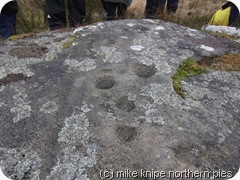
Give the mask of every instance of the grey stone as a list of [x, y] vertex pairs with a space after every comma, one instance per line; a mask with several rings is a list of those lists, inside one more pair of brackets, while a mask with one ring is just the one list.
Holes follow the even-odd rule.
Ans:
[[[167, 175], [169, 171], [179, 171], [187, 169], [194, 171], [207, 171], [211, 173], [216, 170], [227, 171], [233, 175], [238, 171], [240, 159], [240, 72], [229, 72], [212, 70], [208, 73], [194, 77], [190, 77], [182, 81], [183, 87], [186, 91], [186, 98], [182, 99], [174, 90], [171, 78], [180, 64], [189, 57], [199, 60], [202, 56], [213, 57], [228, 53], [240, 54], [240, 44], [223, 38], [219, 39], [204, 32], [166, 22], [154, 20], [125, 20], [94, 24], [90, 26], [82, 27], [74, 31], [76, 38], [70, 48], [62, 50], [63, 44], [71, 38], [72, 32], [63, 32], [59, 31], [44, 33], [16, 41], [0, 41], [0, 165], [5, 174], [12, 179], [80, 179], [100, 179], [99, 175], [104, 170], [120, 171], [135, 171], [139, 173], [137, 179], [145, 179], [139, 172], [146, 170], [165, 171]], [[33, 53], [28, 55], [15, 49], [35, 43]]]
[[220, 33], [224, 33], [229, 35], [236, 36], [236, 41], [239, 42], [240, 42], [240, 29], [237, 27], [222, 26], [206, 25], [202, 27], [202, 30], [214, 32]]

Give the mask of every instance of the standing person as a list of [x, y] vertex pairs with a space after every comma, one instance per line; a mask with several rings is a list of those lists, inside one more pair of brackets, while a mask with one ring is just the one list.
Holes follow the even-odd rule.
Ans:
[[[178, 8], [178, 4], [179, 0], [147, 0], [145, 10], [145, 17], [150, 19], [154, 19], [156, 17], [157, 13], [163, 13], [166, 5], [167, 11], [167, 13], [172, 14], [176, 12]], [[166, 4], [167, 2], [167, 6]]]
[[240, 0], [228, 0], [222, 7], [222, 9], [217, 11], [213, 16], [208, 24], [210, 25], [223, 26], [235, 26], [239, 27], [240, 25]]
[[16, 32], [16, 15], [18, 11], [18, 5], [16, 1], [10, 1], [3, 7], [0, 16], [0, 37], [3, 37], [1, 38], [6, 39], [11, 36], [15, 34]]
[[[46, 0], [46, 6], [47, 16], [50, 28], [50, 30], [54, 30], [64, 28], [67, 26], [67, 22], [65, 8], [65, 0]], [[82, 25], [86, 14], [86, 5], [85, 0], [68, 0], [68, 9], [69, 13], [68, 18], [70, 28], [71, 27], [77, 27]]]
[[127, 9], [127, 7], [131, 5], [132, 0], [102, 0], [102, 4], [107, 14], [106, 20], [111, 21], [109, 20], [123, 19], [125, 16]]

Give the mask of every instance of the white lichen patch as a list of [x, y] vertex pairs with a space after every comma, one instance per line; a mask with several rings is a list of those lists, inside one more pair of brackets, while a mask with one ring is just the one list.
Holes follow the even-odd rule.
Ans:
[[137, 51], [141, 51], [145, 49], [146, 48], [140, 45], [134, 45], [130, 47], [132, 50]]
[[162, 85], [162, 84], [153, 83], [148, 86], [142, 87], [140, 95], [147, 96], [151, 97], [154, 101], [155, 104], [160, 105], [165, 104], [172, 107], [177, 107], [181, 106], [182, 99], [178, 97], [174, 90], [172, 86], [167, 86], [166, 84]]
[[69, 66], [71, 70], [80, 71], [89, 71], [96, 68], [96, 64], [95, 60], [87, 58], [82, 61], [80, 63], [78, 60], [74, 59], [66, 59], [64, 63], [64, 64]]
[[46, 177], [46, 180], [59, 179], [57, 178], [61, 177], [61, 179], [74, 179], [85, 180], [89, 180], [89, 179], [86, 173], [86, 169], [89, 168], [93, 167], [96, 163], [96, 149], [94, 146], [82, 147], [87, 150], [84, 151], [86, 152], [82, 152], [77, 149], [78, 147], [74, 145], [67, 147], [61, 152], [62, 156], [63, 157], [58, 157], [56, 165], [53, 168], [49, 176]]
[[137, 95], [130, 93], [128, 93], [128, 100], [131, 101], [135, 101], [137, 97]]
[[75, 34], [81, 31], [83, 31], [83, 27], [78, 27], [80, 28], [75, 29], [73, 33]]
[[128, 39], [128, 37], [126, 36], [120, 36], [121, 39]]
[[125, 119], [123, 117], [117, 116], [113, 113], [107, 112], [98, 112], [97, 114], [103, 119], [107, 121], [122, 121]]
[[74, 34], [78, 33], [78, 32], [87, 30], [87, 31], [96, 29], [97, 28], [99, 27], [95, 25], [88, 25], [90, 26], [80, 27], [78, 28], [73, 31]]
[[198, 33], [198, 30], [190, 28], [188, 28], [187, 31], [194, 32]]
[[166, 121], [163, 117], [157, 116], [153, 116], [150, 115], [146, 116], [141, 116], [135, 119], [135, 121], [139, 122], [144, 121], [146, 121], [148, 123], [153, 123], [161, 125], [163, 125], [167, 122]]
[[152, 118], [152, 122], [157, 124], [164, 125], [166, 121], [163, 117], [156, 116]]
[[166, 29], [162, 26], [158, 26], [154, 29], [157, 30], [164, 30]]
[[117, 48], [119, 47], [111, 47], [101, 46], [100, 51], [99, 51], [96, 53], [102, 56], [104, 56], [103, 62], [116, 63], [117, 63], [121, 62], [125, 60], [126, 56], [125, 54], [119, 51], [117, 51]]
[[168, 75], [166, 74], [171, 74], [172, 72], [171, 66], [165, 61], [160, 64], [157, 64], [156, 67], [158, 69], [158, 73], [156, 74], [161, 74], [159, 73], [163, 74]]
[[82, 106], [81, 109], [84, 113], [90, 112], [94, 107], [93, 105], [88, 106], [87, 104], [86, 104]]
[[226, 138], [220, 131], [218, 134], [218, 143], [222, 144], [226, 139]]
[[89, 134], [88, 130], [89, 124], [88, 120], [85, 114], [86, 113], [77, 113], [79, 114], [74, 114], [70, 117], [65, 119], [65, 125], [59, 134], [59, 138], [58, 140], [59, 142], [72, 143], [81, 143], [85, 144], [85, 140], [86, 142], [89, 138]]
[[7, 172], [7, 171], [11, 170], [9, 176], [10, 174], [10, 179], [25, 179], [27, 173], [27, 177], [32, 180], [36, 180], [40, 179], [40, 170], [42, 165], [42, 161], [38, 153], [36, 152], [31, 151], [28, 149], [20, 149], [22, 150], [14, 149], [0, 148], [0, 152], [1, 156], [0, 165], [3, 171]]
[[[139, 101], [137, 101], [136, 106], [140, 108], [142, 108], [146, 110], [152, 108], [153, 106], [154, 105], [150, 102], [146, 100], [142, 99]], [[145, 113], [146, 115], [146, 112]]]
[[[65, 148], [60, 152], [61, 156], [58, 156], [57, 161], [51, 172], [49, 176], [46, 177], [47, 180], [56, 179], [60, 177], [63, 179], [75, 179], [88, 180], [87, 174], [85, 172], [87, 168], [93, 167], [96, 163], [96, 149], [95, 145], [89, 143], [89, 139], [90, 135], [89, 130], [89, 122], [84, 112], [74, 112], [71, 116], [65, 119], [65, 125], [59, 134], [58, 143], [65, 144]], [[85, 105], [81, 107], [81, 110], [87, 112], [91, 111], [89, 107], [93, 107], [91, 106]], [[75, 108], [79, 110], [79, 107]]]
[[127, 23], [127, 26], [132, 27], [136, 24], [131, 23]]
[[155, 20], [147, 19], [143, 19], [144, 21], [149, 22], [156, 24], [158, 22]]
[[40, 109], [41, 112], [48, 113], [52, 113], [58, 110], [58, 108], [57, 104], [53, 101], [49, 101], [43, 105]]
[[29, 104], [32, 102], [28, 100], [28, 96], [25, 92], [25, 89], [21, 87], [19, 87], [13, 86], [13, 88], [16, 93], [13, 97], [14, 101], [14, 108], [13, 106], [10, 110], [10, 112], [17, 115], [13, 118], [13, 121], [14, 123], [19, 122], [19, 121], [31, 116], [31, 106]]
[[100, 22], [96, 24], [99, 26], [104, 26], [104, 23]]
[[6, 104], [4, 102], [0, 101], [0, 107], [6, 106]]
[[86, 37], [90, 34], [86, 33], [81, 34], [82, 37]]
[[42, 61], [42, 60], [34, 58], [30, 58], [26, 61], [25, 59], [18, 59], [17, 57], [13, 57], [9, 58], [10, 57], [4, 55], [0, 57], [0, 79], [6, 78], [8, 74], [20, 74], [20, 73], [25, 75], [28, 77], [30, 77], [34, 75], [34, 74], [28, 67], [28, 65], [37, 63]]
[[199, 36], [199, 35], [198, 31], [194, 29], [188, 28], [187, 31], [188, 35], [192, 37]]
[[214, 50], [214, 48], [208, 46], [202, 45], [201, 44], [200, 48], [210, 52], [213, 52]]

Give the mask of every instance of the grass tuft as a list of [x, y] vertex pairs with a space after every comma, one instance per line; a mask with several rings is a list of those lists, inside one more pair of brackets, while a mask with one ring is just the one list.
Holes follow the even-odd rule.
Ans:
[[177, 69], [176, 73], [172, 76], [173, 83], [173, 87], [176, 93], [182, 97], [183, 98], [185, 98], [185, 94], [186, 92], [183, 88], [181, 84], [181, 81], [188, 77], [191, 77], [199, 75], [208, 72], [207, 69], [211, 69], [225, 71], [240, 71], [240, 54], [226, 54], [216, 57], [203, 57], [200, 61], [196, 62], [194, 59], [190, 58], [186, 59]]
[[67, 49], [72, 45], [74, 41], [77, 37], [76, 35], [72, 35], [70, 39], [63, 43], [62, 48], [62, 50]]
[[185, 90], [182, 88], [181, 81], [186, 78], [191, 76], [196, 76], [207, 72], [205, 68], [204, 67], [197, 64], [194, 59], [190, 58], [188, 58], [178, 67], [176, 72], [173, 77], [172, 75], [173, 85], [175, 92], [183, 98], [185, 98]]
[[226, 71], [240, 71], [240, 54], [225, 54], [223, 55], [218, 57], [212, 58], [206, 58], [206, 57], [202, 59], [199, 63], [201, 66], [212, 69]]

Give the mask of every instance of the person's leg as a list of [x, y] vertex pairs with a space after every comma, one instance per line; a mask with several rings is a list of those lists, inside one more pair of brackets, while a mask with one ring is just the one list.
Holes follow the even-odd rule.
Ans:
[[147, 0], [145, 10], [145, 17], [151, 19], [157, 18], [156, 17], [157, 13], [160, 13], [158, 12], [162, 13], [164, 12], [164, 8], [165, 6], [166, 0]]
[[69, 14], [69, 23], [70, 27], [75, 27], [79, 26], [83, 24], [83, 21], [86, 15], [86, 5], [85, 0], [69, 0], [68, 4]]
[[0, 15], [0, 37], [4, 38], [2, 39], [6, 39], [8, 38], [16, 33], [16, 15]]
[[66, 19], [65, 6], [64, 0], [46, 0], [46, 8], [48, 21], [50, 29], [51, 30], [53, 30], [66, 27], [67, 23]]
[[18, 5], [16, 1], [10, 1], [2, 8], [0, 18], [0, 38], [6, 39], [11, 36], [15, 34], [16, 32], [16, 15], [18, 11]]
[[157, 7], [158, 7], [157, 11], [162, 14], [164, 13], [164, 11], [166, 3], [167, 0], [158, 0], [158, 2], [156, 3], [158, 3]]
[[118, 3], [117, 8], [117, 16], [118, 14], [117, 18], [120, 19], [126, 18], [125, 17], [127, 9], [128, 6], [126, 4], [122, 3]]
[[109, 21], [114, 20], [116, 19], [116, 15], [117, 3], [110, 2], [102, 0], [102, 3], [105, 10], [107, 14], [106, 20]]
[[175, 13], [176, 12], [178, 8], [178, 4], [179, 0], [168, 0], [167, 3], [167, 12], [171, 14], [171, 13]]

